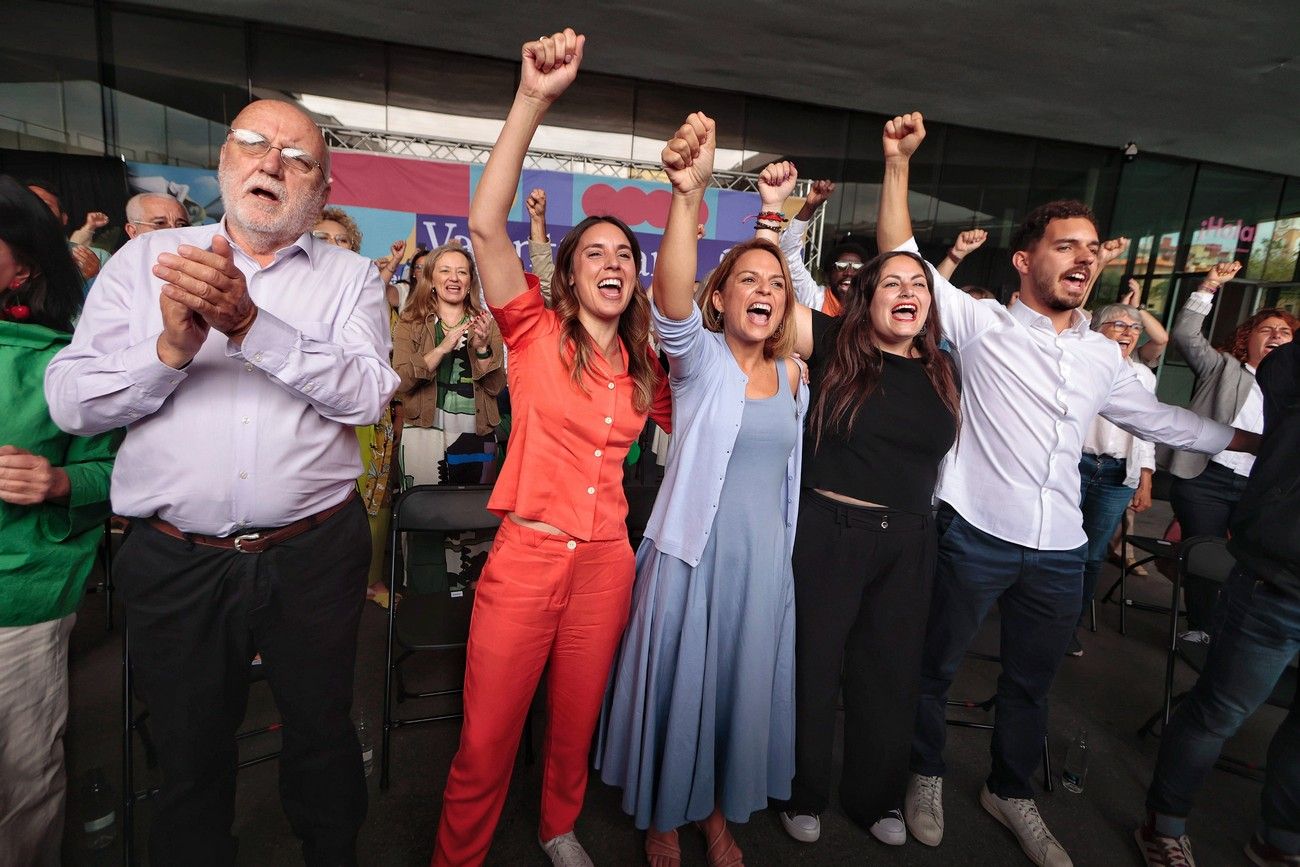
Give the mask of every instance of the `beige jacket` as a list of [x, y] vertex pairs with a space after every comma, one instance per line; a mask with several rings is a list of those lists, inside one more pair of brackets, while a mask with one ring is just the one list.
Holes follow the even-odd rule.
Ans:
[[[436, 418], [437, 400], [437, 385], [433, 372], [425, 365], [424, 356], [436, 346], [434, 325], [437, 317], [431, 314], [424, 321], [416, 322], [398, 319], [393, 333], [393, 367], [401, 379], [395, 397], [402, 403], [404, 426], [432, 427]], [[496, 322], [490, 319], [489, 336], [491, 356], [482, 360], [471, 348], [471, 374], [474, 384], [476, 431], [479, 435], [487, 435], [501, 422], [496, 398], [506, 384], [502, 338]]]

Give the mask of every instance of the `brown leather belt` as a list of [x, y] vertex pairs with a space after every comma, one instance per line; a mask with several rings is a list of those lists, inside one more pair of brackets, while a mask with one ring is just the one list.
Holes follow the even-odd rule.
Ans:
[[227, 536], [213, 536], [185, 532], [156, 516], [145, 519], [151, 527], [171, 537], [203, 546], [232, 550], [245, 554], [261, 553], [275, 545], [289, 540], [324, 523], [352, 502], [357, 496], [355, 491], [338, 504], [282, 527]]

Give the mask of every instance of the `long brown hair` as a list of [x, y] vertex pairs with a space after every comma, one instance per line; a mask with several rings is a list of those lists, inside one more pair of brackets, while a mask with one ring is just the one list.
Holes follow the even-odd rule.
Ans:
[[[436, 313], [437, 306], [433, 284], [434, 271], [440, 258], [448, 253], [458, 253], [465, 256], [469, 264], [470, 279], [466, 291], [465, 303], [468, 314], [472, 317], [479, 315], [482, 311], [479, 305], [479, 278], [474, 258], [469, 251], [457, 242], [450, 242], [436, 248], [424, 255], [416, 272], [415, 284], [409, 301], [398, 317], [402, 320], [410, 322], [422, 322], [431, 314]], [[457, 323], [447, 323], [451, 327]]]
[[[585, 219], [567, 233], [556, 248], [555, 269], [551, 287], [554, 311], [561, 318], [563, 338], [560, 343], [560, 351], [570, 372], [573, 384], [581, 391], [587, 392], [583, 379], [590, 367], [595, 347], [590, 336], [578, 317], [580, 307], [573, 276], [573, 263], [582, 237], [587, 229], [600, 223], [608, 223], [619, 229], [627, 239], [638, 274], [641, 262], [641, 251], [637, 238], [627, 225], [614, 216], [592, 216]], [[620, 316], [617, 331], [627, 350], [629, 375], [634, 383], [634, 406], [638, 412], [646, 413], [651, 405], [658, 373], [649, 353], [650, 305], [644, 288], [637, 276], [629, 304]], [[571, 350], [572, 360], [566, 356]]]
[[697, 296], [705, 328], [711, 331], [720, 332], [724, 331], [722, 314], [712, 303], [713, 294], [722, 292], [738, 261], [744, 253], [756, 249], [766, 252], [773, 256], [779, 264], [786, 288], [784, 315], [776, 330], [764, 343], [764, 359], [787, 357], [793, 352], [796, 334], [794, 315], [796, 303], [792, 280], [786, 260], [776, 245], [767, 239], [754, 238], [730, 248], [716, 268], [707, 277], [705, 283]]
[[1247, 360], [1249, 335], [1264, 321], [1271, 318], [1282, 319], [1293, 332], [1300, 331], [1300, 320], [1288, 310], [1278, 307], [1261, 309], [1239, 325], [1221, 347], [1222, 351], [1228, 352], [1244, 364]]
[[912, 344], [932, 386], [954, 419], [960, 420], [959, 398], [952, 365], [939, 348], [940, 324], [932, 277], [924, 261], [915, 253], [894, 251], [875, 256], [857, 272], [845, 302], [833, 346], [817, 348], [819, 353], [827, 353], [818, 394], [810, 415], [809, 426], [815, 433], [815, 447], [819, 446], [824, 431], [846, 432], [852, 427], [865, 400], [878, 387], [884, 364], [883, 352], [875, 345], [870, 308], [887, 261], [898, 256], [906, 257], [919, 264], [931, 297], [929, 309], [922, 332], [913, 339]]

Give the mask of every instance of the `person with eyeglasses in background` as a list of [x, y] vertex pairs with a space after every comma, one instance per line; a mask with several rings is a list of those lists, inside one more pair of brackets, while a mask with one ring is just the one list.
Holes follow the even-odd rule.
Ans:
[[805, 235], [816, 210], [824, 204], [834, 192], [836, 185], [830, 180], [816, 180], [813, 184], [796, 216], [781, 234], [779, 245], [789, 267], [798, 303], [832, 316], [839, 316], [845, 304], [845, 295], [852, 283], [854, 277], [869, 257], [865, 248], [855, 242], [843, 240], [831, 249], [827, 262], [828, 285], [824, 287], [816, 282], [802, 258], [802, 251]]
[[[391, 518], [390, 475], [394, 465], [395, 441], [395, 399], [385, 407], [378, 423], [356, 427], [362, 463], [362, 472], [358, 479], [358, 491], [366, 510], [371, 532], [371, 559], [366, 598], [386, 609], [390, 602], [390, 591], [383, 579], [385, 549]], [[311, 234], [316, 240], [356, 253], [360, 252], [363, 236], [355, 220], [340, 207], [326, 207]], [[386, 295], [395, 265], [405, 242], [400, 240], [384, 260], [375, 260]], [[389, 298], [389, 334], [391, 339], [395, 318], [394, 304]]]
[[356, 865], [356, 837], [366, 814], [367, 796], [359, 739], [350, 717], [357, 638], [370, 560], [370, 534], [355, 483], [362, 467], [354, 427], [376, 423], [399, 383], [389, 361], [388, 309], [374, 264], [310, 236], [330, 191], [329, 154], [318, 127], [306, 113], [287, 103], [260, 99], [240, 111], [221, 149], [218, 178], [225, 215], [220, 223], [141, 234], [108, 262], [68, 345], [50, 362], [44, 383], [51, 416], [63, 431], [84, 436], [127, 427], [111, 486], [113, 510], [133, 525], [115, 560], [130, 636], [132, 673], [145, 702], [162, 775], [161, 791], [153, 803], [149, 847], [151, 864], [232, 865], [236, 862], [235, 812], [236, 734], [247, 705], [251, 661], [257, 653], [282, 720], [279, 772], [282, 804], [307, 865]]
[[172, 196], [166, 194], [146, 192], [138, 194], [129, 199], [125, 207], [127, 221], [124, 230], [130, 240], [143, 234], [160, 230], [190, 227], [189, 215], [183, 204]]
[[[1152, 479], [1155, 465], [1153, 445], [1098, 415], [1094, 419], [1083, 441], [1082, 456], [1079, 465], [1083, 526], [1087, 539], [1083, 572], [1083, 597], [1079, 620], [1081, 626], [1094, 597], [1099, 574], [1110, 541], [1127, 508], [1131, 505], [1136, 512], [1144, 511], [1151, 506]], [[1140, 385], [1155, 394], [1156, 378], [1147, 365], [1136, 359], [1135, 350], [1144, 329], [1140, 311], [1129, 305], [1116, 303], [1104, 306], [1093, 314], [1089, 327], [1118, 344], [1122, 357], [1133, 370]], [[1083, 652], [1077, 630], [1067, 650], [1068, 655], [1080, 657]]]

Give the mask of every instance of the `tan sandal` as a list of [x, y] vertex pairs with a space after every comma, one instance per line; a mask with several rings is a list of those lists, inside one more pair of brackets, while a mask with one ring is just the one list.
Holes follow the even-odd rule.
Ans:
[[732, 836], [724, 819], [719, 832], [710, 839], [706, 823], [702, 821], [694, 823], [705, 836], [707, 844], [707, 860], [710, 867], [743, 867], [743, 853]]
[[647, 832], [645, 840], [645, 852], [648, 863], [654, 867], [678, 867], [681, 863], [681, 854], [679, 841], [676, 828], [669, 834], [662, 834]]

